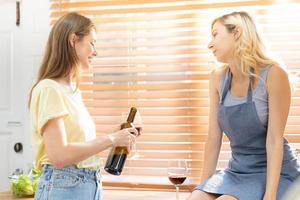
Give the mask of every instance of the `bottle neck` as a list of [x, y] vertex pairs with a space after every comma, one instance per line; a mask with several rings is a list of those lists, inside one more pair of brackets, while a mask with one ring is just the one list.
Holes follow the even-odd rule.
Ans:
[[130, 110], [127, 120], [127, 123], [132, 123], [134, 120], [137, 110], [135, 107], [132, 107]]
[[121, 129], [130, 128], [132, 127], [131, 123], [126, 122], [121, 124]]

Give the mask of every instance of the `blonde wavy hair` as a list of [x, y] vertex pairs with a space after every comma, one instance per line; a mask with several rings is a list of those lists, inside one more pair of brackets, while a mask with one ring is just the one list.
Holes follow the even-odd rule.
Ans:
[[266, 53], [265, 47], [261, 38], [258, 32], [255, 24], [253, 20], [247, 12], [233, 12], [228, 14], [227, 14], [217, 18], [212, 22], [211, 28], [212, 30], [214, 23], [218, 22], [225, 26], [228, 32], [230, 33], [234, 32], [237, 28], [241, 28], [241, 34], [235, 44], [234, 49], [234, 55], [239, 58], [240, 64], [240, 70], [243, 74], [247, 76], [259, 78], [259, 74], [261, 66], [272, 65], [278, 65], [278, 63], [267, 56]]
[[93, 22], [88, 18], [74, 12], [71, 12], [61, 17], [54, 25], [49, 35], [44, 56], [43, 57], [39, 70], [36, 83], [35, 83], [30, 92], [28, 106], [30, 105], [32, 90], [41, 80], [46, 79], [50, 79], [65, 78], [69, 77], [76, 82], [76, 90], [78, 86], [79, 82], [80, 74], [80, 70], [78, 57], [75, 50], [70, 43], [70, 38], [71, 34], [75, 34], [80, 42], [83, 38], [83, 37], [89, 34], [91, 30], [96, 28]]

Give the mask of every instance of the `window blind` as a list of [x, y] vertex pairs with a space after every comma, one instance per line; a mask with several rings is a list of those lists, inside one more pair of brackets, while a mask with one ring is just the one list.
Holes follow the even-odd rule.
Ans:
[[[124, 1], [112, 0], [95, 1], [89, 0], [51, 0], [51, 18], [53, 23], [61, 16], [69, 12], [75, 11], [91, 18], [97, 24], [97, 47], [98, 55], [94, 62], [92, 71], [83, 75], [80, 87], [83, 93], [84, 102], [96, 122], [97, 131], [99, 135], [113, 132], [121, 122], [121, 113], [129, 110], [131, 106], [137, 107], [141, 114], [144, 126], [142, 134], [137, 140], [138, 157], [127, 160], [123, 173], [119, 178], [104, 173], [104, 185], [113, 186], [145, 187], [156, 188], [173, 188], [167, 177], [168, 160], [187, 159], [189, 171], [188, 179], [185, 184], [192, 186], [199, 181], [203, 159], [203, 152], [208, 130], [208, 112], [209, 108], [208, 81], [210, 71], [217, 66], [212, 55], [206, 47], [210, 39], [210, 23], [214, 18], [226, 13], [243, 10], [254, 16], [264, 35], [268, 40], [271, 51], [282, 58], [291, 74], [298, 75], [300, 67], [300, 12], [300, 1], [276, 1], [266, 0], [262, 1], [254, 0], [245, 1], [231, 0], [200, 0], [196, 1], [188, 0], [183, 1], [169, 0], [128, 0]], [[300, 80], [294, 75], [292, 104], [285, 135], [294, 146], [300, 142]], [[228, 141], [225, 136], [218, 163], [218, 168], [225, 167], [230, 156], [230, 149]], [[100, 153], [105, 162], [107, 152]]]

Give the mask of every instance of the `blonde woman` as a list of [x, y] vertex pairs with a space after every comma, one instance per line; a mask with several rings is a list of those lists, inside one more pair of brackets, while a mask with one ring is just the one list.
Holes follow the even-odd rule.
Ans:
[[[289, 82], [287, 74], [277, 63], [266, 56], [262, 42], [252, 18], [245, 12], [234, 12], [215, 19], [211, 26], [212, 40], [208, 46], [219, 62], [225, 63], [224, 67], [215, 70], [211, 73], [210, 84], [210, 112], [208, 137], [205, 148], [204, 161], [201, 182], [192, 193], [188, 200], [209, 200], [213, 199], [224, 200], [280, 200], [286, 191], [300, 173], [300, 169], [287, 141], [283, 136], [289, 111], [291, 98]], [[227, 168], [220, 171], [215, 171], [222, 141], [223, 132], [229, 139], [232, 152]]]
[[80, 200], [101, 200], [101, 176], [99, 173], [99, 160], [96, 154], [114, 145], [123, 146], [130, 148], [135, 138], [130, 132], [137, 134], [136, 128], [130, 128], [118, 131], [114, 133], [96, 137], [95, 130], [95, 125], [82, 101], [80, 90], [77, 88], [79, 76], [81, 71], [89, 70], [91, 61], [96, 55], [95, 45], [96, 39], [95, 26], [90, 19], [75, 13], [69, 13], [58, 20], [53, 27], [49, 36], [44, 57], [40, 67], [37, 82], [33, 88], [30, 95], [30, 116], [34, 142], [37, 148], [36, 161], [37, 167], [43, 170], [35, 197], [38, 200], [42, 199], [61, 200], [65, 199]]

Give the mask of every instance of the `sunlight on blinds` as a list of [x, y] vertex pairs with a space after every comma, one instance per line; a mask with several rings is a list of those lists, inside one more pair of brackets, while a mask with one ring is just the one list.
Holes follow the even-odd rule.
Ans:
[[[138, 0], [120, 1], [116, 0], [98, 1], [58, 1], [52, 0], [52, 23], [60, 16], [68, 12], [75, 11], [92, 18], [97, 25], [97, 45], [98, 55], [93, 64], [94, 68], [91, 73], [83, 74], [81, 88], [84, 100], [97, 125], [97, 134], [105, 134], [114, 131], [121, 122], [120, 117], [121, 113], [128, 110], [132, 106], [136, 106], [140, 111], [144, 124], [143, 132], [137, 142], [139, 157], [127, 161], [121, 178], [104, 175], [104, 184], [117, 185], [130, 185], [134, 187], [158, 187], [173, 188], [167, 178], [166, 171], [168, 160], [187, 159], [190, 172], [187, 184], [195, 184], [200, 177], [203, 158], [203, 151], [208, 129], [208, 80], [210, 71], [217, 66], [212, 55], [207, 48], [210, 37], [210, 24], [212, 19], [228, 12], [244, 10], [253, 15], [269, 43], [271, 51], [278, 55], [285, 62], [287, 69], [296, 74], [300, 71], [300, 2], [276, 4], [272, 1], [258, 1], [254, 0], [242, 1], [232, 0], [222, 1], [218, 0], [214, 1]], [[295, 144], [300, 143], [300, 80], [295, 78], [291, 110], [285, 135], [290, 142]], [[218, 167], [224, 168], [230, 156], [230, 147], [225, 137], [220, 156]], [[105, 161], [107, 152], [102, 154]]]

